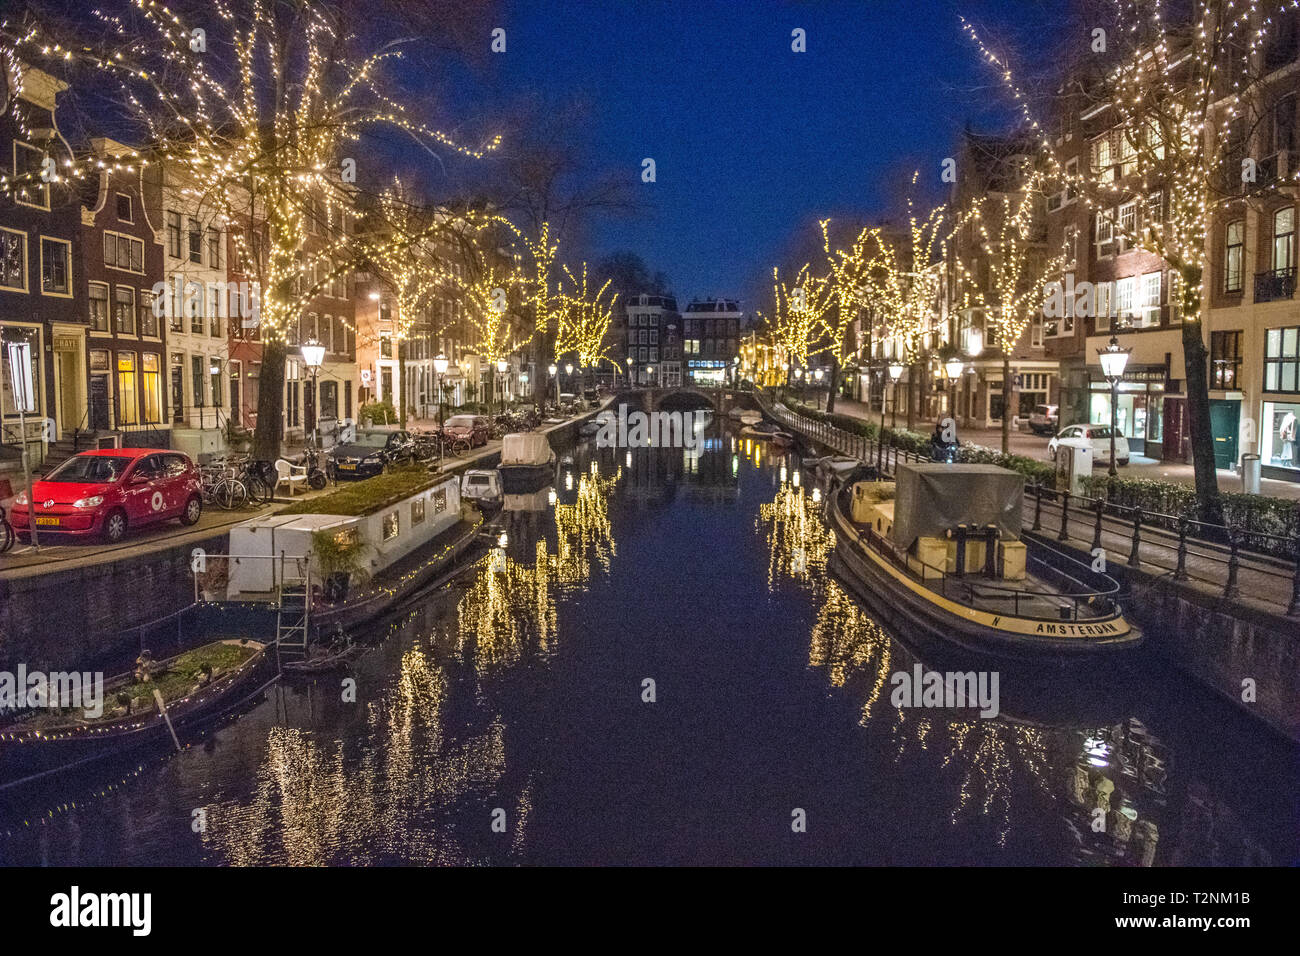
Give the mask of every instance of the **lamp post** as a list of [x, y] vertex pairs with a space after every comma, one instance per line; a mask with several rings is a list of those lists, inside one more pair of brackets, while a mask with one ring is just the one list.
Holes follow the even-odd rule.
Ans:
[[312, 397], [312, 428], [311, 433], [313, 448], [316, 444], [319, 415], [318, 373], [323, 362], [325, 347], [313, 338], [299, 347], [304, 362], [311, 371]]
[[505, 397], [504, 390], [506, 375], [509, 364], [506, 359], [502, 358], [497, 360], [497, 370], [500, 374], [500, 405], [501, 413], [504, 414], [504, 405]]
[[[888, 372], [892, 385], [896, 388], [906, 367], [896, 361], [888, 366]], [[885, 409], [888, 393], [882, 394], [882, 417], [881, 426], [882, 434], [884, 429]], [[896, 427], [896, 400], [895, 398], [893, 423]]]
[[1117, 428], [1117, 411], [1118, 389], [1132, 349], [1120, 347], [1116, 337], [1113, 334], [1106, 348], [1097, 350], [1103, 374], [1111, 389], [1111, 399], [1110, 403], [1111, 421], [1109, 445], [1109, 460], [1108, 477], [1117, 477], [1115, 446], [1115, 436]]
[[735, 355], [732, 364], [733, 369], [732, 380], [732, 389], [738, 388], [738, 384], [741, 364], [741, 359], [740, 355]]
[[556, 402], [558, 408], [559, 403], [560, 388], [558, 377], [558, 367], [555, 363], [551, 363], [548, 370], [555, 384]]
[[813, 377], [815, 381], [815, 400], [819, 409], [823, 407], [821, 403], [820, 389], [824, 373], [823, 369], [819, 367], [813, 373]]
[[436, 375], [436, 395], [438, 403], [439, 417], [439, 470], [441, 473], [443, 464], [442, 435], [444, 412], [442, 385], [442, 378], [450, 364], [444, 353], [440, 353], [433, 359], [433, 364]]
[[635, 372], [636, 357], [629, 356], [628, 360], [628, 381], [629, 387], [635, 387], [636, 383]]
[[965, 365], [960, 357], [954, 356], [946, 361], [943, 367], [947, 378], [951, 385], [950, 394], [950, 417], [956, 418], [956, 392], [957, 382]]
[[802, 367], [798, 367], [794, 369], [794, 373], [796, 384], [796, 390], [800, 400], [802, 402], [804, 396], [803, 387], [803, 377], [804, 371]]

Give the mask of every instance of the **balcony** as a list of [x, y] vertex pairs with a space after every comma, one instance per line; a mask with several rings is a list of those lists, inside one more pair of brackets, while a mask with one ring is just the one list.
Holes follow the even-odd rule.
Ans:
[[1259, 303], [1293, 298], [1295, 289], [1296, 268], [1290, 267], [1255, 274], [1254, 301]]

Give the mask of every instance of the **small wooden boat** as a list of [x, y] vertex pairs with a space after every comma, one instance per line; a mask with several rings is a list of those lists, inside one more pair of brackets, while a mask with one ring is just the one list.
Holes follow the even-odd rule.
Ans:
[[729, 418], [740, 422], [744, 425], [755, 425], [759, 423], [763, 420], [762, 414], [757, 411], [737, 407], [730, 410], [728, 414]]
[[[173, 747], [173, 732], [177, 737], [225, 715], [278, 679], [263, 642], [221, 639], [160, 662], [145, 661], [136, 671], [104, 681], [101, 716], [92, 718], [79, 711], [30, 711], [0, 729], [0, 791], [69, 769], [150, 746]], [[155, 693], [162, 696], [164, 711], [157, 705]]]
[[369, 648], [363, 644], [349, 643], [341, 647], [326, 647], [320, 644], [312, 645], [308, 650], [307, 657], [301, 660], [282, 660], [281, 669], [288, 674], [297, 675], [325, 673], [349, 667], [362, 656]]
[[777, 445], [789, 446], [794, 444], [794, 436], [782, 430], [775, 424], [764, 422], [740, 429], [740, 436], [756, 440], [765, 440]]
[[852, 588], [884, 618], [905, 633], [917, 633], [982, 654], [1037, 660], [1129, 650], [1141, 641], [1141, 632], [1127, 621], [1117, 600], [1118, 582], [1039, 542], [1019, 540], [1024, 477], [995, 465], [900, 464], [897, 482], [839, 482], [828, 496], [826, 505], [836, 536], [836, 555]]
[[498, 468], [505, 493], [520, 493], [527, 490], [539, 480], [548, 478], [553, 474], [556, 457], [545, 434], [537, 432], [507, 434], [503, 439], [500, 463]]

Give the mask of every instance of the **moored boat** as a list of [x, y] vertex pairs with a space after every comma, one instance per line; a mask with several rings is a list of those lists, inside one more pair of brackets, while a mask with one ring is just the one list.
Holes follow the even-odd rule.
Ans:
[[782, 430], [775, 424], [764, 422], [755, 425], [743, 427], [739, 436], [756, 440], [766, 440], [778, 445], [794, 445], [794, 436]]
[[895, 626], [982, 653], [1010, 657], [1048, 659], [1125, 650], [1140, 643], [1141, 632], [1127, 621], [1116, 598], [1120, 587], [1114, 579], [1039, 542], [1019, 539], [1024, 477], [995, 465], [900, 464], [896, 482], [840, 481], [826, 501], [836, 535], [836, 553], [855, 590]]
[[555, 455], [545, 434], [538, 432], [506, 434], [503, 439], [499, 470], [505, 494], [511, 494], [525, 492], [535, 485], [538, 478], [549, 477], [554, 467]]
[[[0, 791], [79, 766], [151, 746], [173, 747], [172, 735], [180, 736], [225, 715], [278, 678], [263, 643], [249, 640], [229, 639], [212, 642], [159, 662], [148, 661], [144, 654], [135, 671], [104, 681], [100, 716], [90, 717], [83, 712], [33, 711], [0, 728]], [[162, 697], [163, 707], [159, 708], [155, 694]]]

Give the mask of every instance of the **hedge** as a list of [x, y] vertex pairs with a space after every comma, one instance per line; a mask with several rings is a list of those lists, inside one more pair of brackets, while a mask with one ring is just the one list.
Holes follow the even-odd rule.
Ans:
[[424, 466], [405, 466], [363, 480], [340, 485], [335, 491], [325, 495], [300, 501], [278, 512], [282, 515], [305, 514], [322, 514], [346, 516], [358, 516], [372, 513], [446, 480], [446, 475], [434, 475]]
[[[997, 450], [971, 444], [964, 444], [959, 447], [957, 460], [964, 463], [994, 464], [1022, 474], [1029, 482], [1042, 484], [1048, 488], [1054, 488], [1055, 468], [1053, 464], [1036, 460], [1022, 455], [1004, 454]], [[878, 425], [863, 418], [835, 413], [830, 413], [787, 399], [786, 404], [793, 411], [812, 419], [830, 424], [847, 432], [875, 440], [882, 431]], [[884, 440], [894, 447], [912, 454], [928, 457], [930, 450], [930, 436], [902, 428], [885, 427], [883, 431]]]
[[[1243, 531], [1247, 549], [1289, 558], [1295, 554], [1294, 538], [1300, 531], [1300, 504], [1290, 499], [1236, 492], [1221, 492], [1220, 496], [1225, 524]], [[1144, 515], [1144, 522], [1176, 532], [1179, 516], [1195, 520], [1198, 513], [1198, 505], [1194, 487], [1160, 480], [1093, 475], [1083, 479], [1084, 492], [1089, 496], [1105, 498], [1114, 505], [1125, 508], [1139, 507], [1151, 516]], [[1193, 525], [1189, 533], [1198, 537], [1215, 537], [1211, 529], [1198, 529]], [[1277, 535], [1287, 540], [1281, 541], [1262, 535]]]

